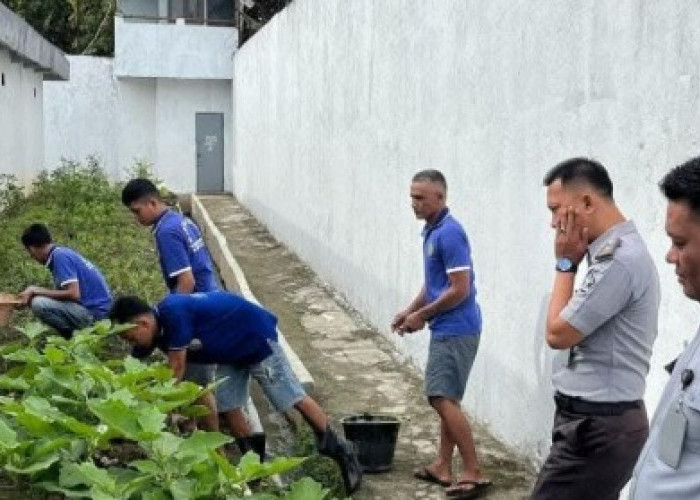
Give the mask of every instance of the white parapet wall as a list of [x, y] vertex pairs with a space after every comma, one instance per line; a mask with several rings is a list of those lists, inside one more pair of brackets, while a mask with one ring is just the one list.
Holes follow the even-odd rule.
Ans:
[[342, 293], [420, 367], [424, 367], [428, 342], [427, 332], [396, 338], [387, 331], [392, 316], [412, 299], [422, 283], [420, 223], [413, 219], [408, 192], [411, 174], [423, 168], [441, 168], [449, 182], [448, 203], [471, 237], [479, 300], [485, 317], [482, 342], [463, 405], [510, 446], [537, 462], [546, 454], [553, 411], [550, 381], [552, 352], [543, 340], [545, 309], [553, 276], [553, 246], [541, 177], [558, 161], [577, 155], [593, 156], [609, 167], [619, 205], [636, 223], [648, 243], [662, 277], [663, 295], [659, 334], [648, 379], [647, 402], [653, 410], [667, 377], [661, 366], [679, 352], [698, 326], [697, 307], [682, 296], [671, 268], [663, 261], [668, 242], [663, 231], [665, 204], [655, 184], [669, 168], [700, 152], [700, 3], [687, 1], [601, 2], [569, 0], [559, 2], [434, 0], [421, 2], [399, 0], [296, 0], [244, 45], [234, 58], [234, 193], [274, 233]]

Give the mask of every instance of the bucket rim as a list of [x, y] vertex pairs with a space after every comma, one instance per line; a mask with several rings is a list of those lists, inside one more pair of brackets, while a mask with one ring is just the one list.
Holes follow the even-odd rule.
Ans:
[[[363, 412], [361, 413], [356, 413], [344, 416], [340, 420], [341, 423], [346, 424], [357, 424], [364, 425], [362, 424], [380, 425], [382, 424], [389, 425], [401, 424], [401, 420], [398, 416], [387, 413], [377, 412], [378, 413], [368, 412]], [[385, 420], [368, 420], [364, 421], [351, 419], [359, 419], [368, 417], [384, 419]]]

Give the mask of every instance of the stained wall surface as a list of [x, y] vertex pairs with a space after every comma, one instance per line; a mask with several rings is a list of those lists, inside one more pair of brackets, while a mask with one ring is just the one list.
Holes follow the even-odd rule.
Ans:
[[392, 316], [412, 299], [422, 284], [420, 223], [413, 219], [408, 192], [411, 174], [423, 168], [440, 168], [449, 179], [449, 205], [471, 238], [479, 299], [485, 319], [482, 342], [463, 406], [511, 447], [538, 462], [547, 452], [552, 413], [550, 376], [553, 353], [544, 343], [544, 316], [554, 272], [553, 243], [541, 180], [547, 169], [565, 158], [582, 155], [595, 157], [608, 166], [616, 188], [615, 195], [622, 210], [636, 222], [656, 261], [662, 279], [663, 295], [659, 334], [648, 379], [647, 404], [653, 410], [667, 377], [661, 365], [676, 356], [698, 327], [697, 307], [682, 296], [672, 269], [663, 261], [668, 242], [663, 231], [665, 204], [655, 184], [670, 167], [700, 153], [700, 6], [696, 1], [647, 0], [534, 2], [523, 0], [427, 0], [297, 0], [245, 44], [234, 59], [234, 147], [233, 184], [236, 195], [261, 220], [376, 325], [419, 367], [424, 368], [428, 343], [426, 332], [398, 339], [388, 331]]

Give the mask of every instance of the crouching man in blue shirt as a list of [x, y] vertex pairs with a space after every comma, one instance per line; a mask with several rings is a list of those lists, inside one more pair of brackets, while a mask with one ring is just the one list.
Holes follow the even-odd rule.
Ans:
[[70, 248], [54, 245], [50, 234], [45, 224], [35, 223], [28, 227], [21, 236], [21, 240], [31, 258], [48, 268], [53, 278], [55, 289], [50, 289], [37, 286], [30, 286], [18, 295], [23, 304], [31, 307], [32, 311], [42, 322], [55, 329], [65, 338], [70, 338], [74, 330], [88, 327], [95, 321], [107, 317], [111, 302], [111, 293], [103, 276], [95, 265]]
[[155, 346], [165, 352], [176, 379], [182, 380], [187, 362], [218, 364], [219, 375], [229, 378], [219, 388], [217, 399], [220, 412], [224, 412], [232, 424], [231, 431], [237, 439], [246, 439], [252, 435], [241, 414], [248, 398], [248, 383], [251, 376], [255, 378], [277, 411], [285, 411], [296, 408], [315, 432], [318, 452], [330, 457], [339, 465], [347, 492], [352, 493], [360, 486], [362, 475], [360, 466], [353, 446], [339, 436], [331, 429], [328, 418], [320, 406], [304, 392], [277, 341], [277, 319], [272, 313], [238, 296], [225, 292], [202, 293], [169, 295], [153, 308], [137, 297], [122, 297], [116, 300], [109, 316], [115, 323], [131, 323], [135, 326], [121, 334], [133, 346], [149, 349]]

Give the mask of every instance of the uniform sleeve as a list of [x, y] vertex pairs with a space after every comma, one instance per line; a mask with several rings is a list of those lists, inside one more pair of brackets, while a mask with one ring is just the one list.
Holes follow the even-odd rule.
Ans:
[[60, 252], [54, 252], [53, 259], [53, 267], [52, 272], [55, 284], [56, 284], [57, 288], [61, 288], [72, 282], [78, 282], [77, 268], [74, 262], [67, 256]]
[[560, 313], [560, 317], [586, 336], [593, 332], [623, 309], [632, 297], [632, 282], [630, 274], [624, 266], [613, 260], [602, 264], [597, 264], [590, 267], [582, 284], [575, 292], [568, 304]]
[[469, 243], [465, 233], [459, 230], [446, 231], [441, 235], [439, 243], [444, 265], [447, 273], [469, 270], [472, 266]]
[[160, 307], [160, 318], [166, 337], [167, 350], [179, 350], [186, 349], [192, 340], [194, 332], [194, 326], [191, 316], [188, 311], [181, 308], [169, 307]]
[[188, 252], [188, 245], [185, 237], [180, 231], [174, 230], [167, 230], [157, 234], [157, 244], [160, 257], [162, 261], [165, 273], [169, 278], [173, 278], [186, 271], [191, 269], [191, 264]]

